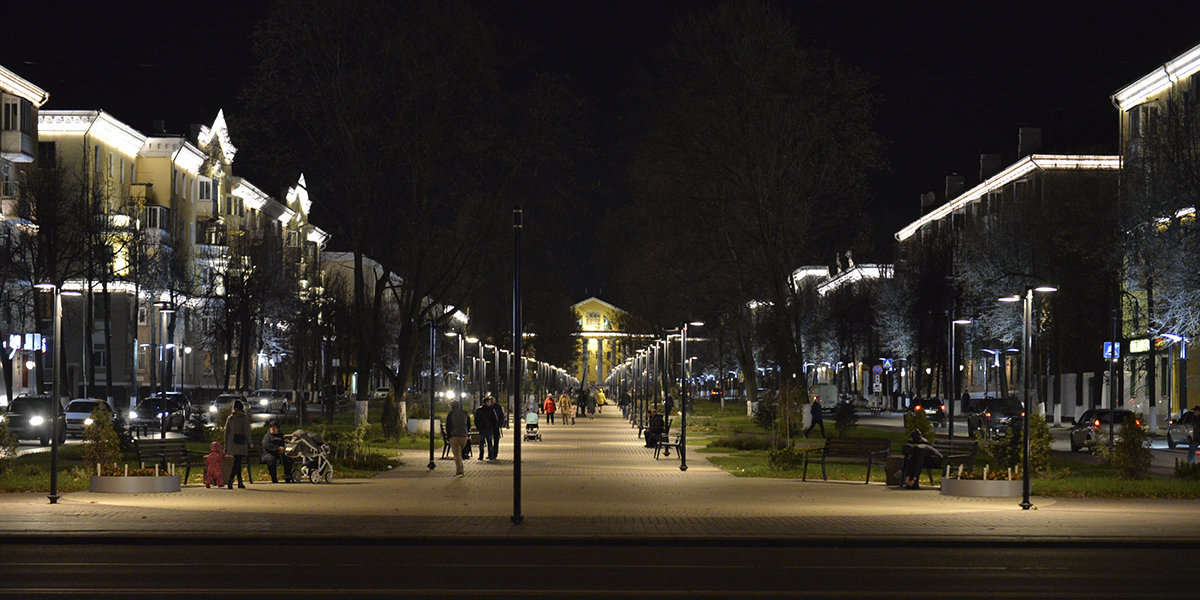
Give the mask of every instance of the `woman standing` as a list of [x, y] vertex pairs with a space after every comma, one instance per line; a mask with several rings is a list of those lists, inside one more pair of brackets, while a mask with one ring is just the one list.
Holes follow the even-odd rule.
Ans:
[[554, 417], [556, 410], [556, 405], [551, 395], [547, 394], [543, 404], [544, 413], [547, 415], [547, 419], [550, 424], [554, 424]]
[[558, 407], [562, 414], [561, 423], [566, 425], [569, 419], [573, 425], [574, 423], [574, 408], [569, 394], [565, 391], [559, 396]]
[[249, 419], [245, 412], [243, 403], [239, 400], [234, 402], [232, 411], [225, 425], [225, 445], [227, 454], [233, 456], [233, 463], [232, 472], [227, 484], [227, 489], [233, 489], [233, 481], [236, 477], [238, 489], [245, 489], [241, 472], [242, 463], [248, 455], [249, 450], [252, 445], [250, 441], [250, 428]]

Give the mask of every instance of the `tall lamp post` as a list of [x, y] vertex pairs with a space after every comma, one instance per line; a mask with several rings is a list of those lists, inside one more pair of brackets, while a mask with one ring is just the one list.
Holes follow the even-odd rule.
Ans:
[[969, 324], [973, 321], [969, 319], [950, 319], [949, 328], [949, 367], [947, 371], [948, 378], [947, 393], [947, 433], [948, 439], [953, 439], [954, 429], [955, 404], [958, 393], [958, 373], [956, 363], [956, 326]]
[[1030, 392], [1032, 341], [1032, 305], [1034, 292], [1049, 293], [1057, 291], [1057, 287], [1046, 285], [1031, 288], [1027, 288], [1023, 296], [1008, 296], [999, 299], [1003, 302], [1023, 302], [1022, 368], [1022, 385], [1024, 400], [1024, 404], [1022, 416], [1023, 430], [1023, 465], [1022, 469], [1023, 483], [1023, 498], [1020, 506], [1024, 511], [1029, 509], [1033, 506], [1030, 501], [1031, 487], [1030, 460], [1030, 438], [1029, 423], [1031, 390]]
[[62, 409], [61, 398], [62, 394], [61, 385], [61, 360], [63, 355], [61, 341], [62, 295], [79, 296], [80, 292], [63, 292], [57, 285], [50, 283], [40, 283], [33, 287], [43, 291], [51, 291], [53, 295], [52, 315], [54, 340], [53, 345], [51, 412], [48, 425], [50, 431], [49, 435], [51, 443], [50, 488], [48, 497], [50, 504], [56, 504], [60, 497], [58, 493], [58, 458], [59, 436], [59, 415]]
[[697, 327], [704, 325], [702, 321], [684, 322], [681, 328], [681, 409], [680, 454], [681, 464], [680, 471], [687, 471], [686, 454], [686, 418], [689, 404], [688, 383], [688, 368], [689, 364], [687, 346], [687, 333], [689, 325]]

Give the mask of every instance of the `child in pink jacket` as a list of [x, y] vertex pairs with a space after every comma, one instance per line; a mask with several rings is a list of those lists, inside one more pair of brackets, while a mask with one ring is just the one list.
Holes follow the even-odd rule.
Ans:
[[223, 461], [226, 455], [220, 443], [213, 441], [210, 446], [210, 453], [206, 455], [205, 461], [206, 465], [204, 481], [206, 488], [215, 485], [219, 487], [224, 485], [223, 470]]

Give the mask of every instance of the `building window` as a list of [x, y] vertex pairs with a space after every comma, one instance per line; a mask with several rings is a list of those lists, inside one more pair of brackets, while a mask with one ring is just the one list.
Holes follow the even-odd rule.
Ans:
[[119, 173], [120, 183], [123, 184], [125, 183], [125, 178], [124, 159], [121, 157], [119, 165]]
[[600, 330], [602, 326], [602, 315], [598, 312], [588, 312], [585, 316], [585, 321], [583, 327], [586, 330]]
[[98, 173], [100, 170], [100, 164], [99, 160], [100, 156], [100, 149], [99, 145], [95, 145], [93, 149], [93, 170]]
[[8, 131], [14, 131], [19, 129], [20, 125], [19, 121], [20, 109], [18, 99], [5, 99], [3, 106], [3, 130]]
[[114, 177], [114, 156], [112, 152], [108, 152], [108, 176], [110, 180]]
[[107, 360], [108, 356], [106, 345], [102, 342], [96, 342], [94, 341], [92, 345], [92, 365], [99, 369], [107, 368], [108, 364]]
[[144, 222], [145, 226], [149, 228], [156, 228], [166, 230], [170, 228], [170, 210], [166, 207], [152, 205], [146, 207]]
[[198, 200], [205, 201], [211, 201], [212, 197], [212, 181], [208, 179], [202, 178], [199, 181]]
[[139, 325], [144, 325], [148, 323], [147, 307], [139, 305], [138, 308], [138, 314], [137, 321]]
[[53, 168], [57, 166], [56, 143], [52, 141], [39, 141], [38, 146], [38, 164], [43, 168]]

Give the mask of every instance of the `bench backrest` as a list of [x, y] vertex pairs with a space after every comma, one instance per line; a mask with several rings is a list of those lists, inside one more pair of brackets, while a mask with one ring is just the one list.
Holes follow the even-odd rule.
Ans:
[[935, 440], [931, 445], [941, 453], [945, 458], [956, 457], [960, 457], [966, 459], [961, 462], [973, 462], [978, 450], [978, 444], [975, 440], [965, 439], [959, 439], [949, 440], [944, 439], [940, 440]]
[[883, 438], [869, 438], [855, 437], [839, 438], [826, 438], [824, 449], [825, 454], [831, 456], [859, 456], [868, 457], [873, 454], [888, 451], [891, 446], [890, 440]]
[[158, 458], [169, 459], [188, 458], [188, 453], [185, 442], [183, 439], [162, 439], [152, 440], [140, 439], [135, 442], [137, 453], [140, 458]]

